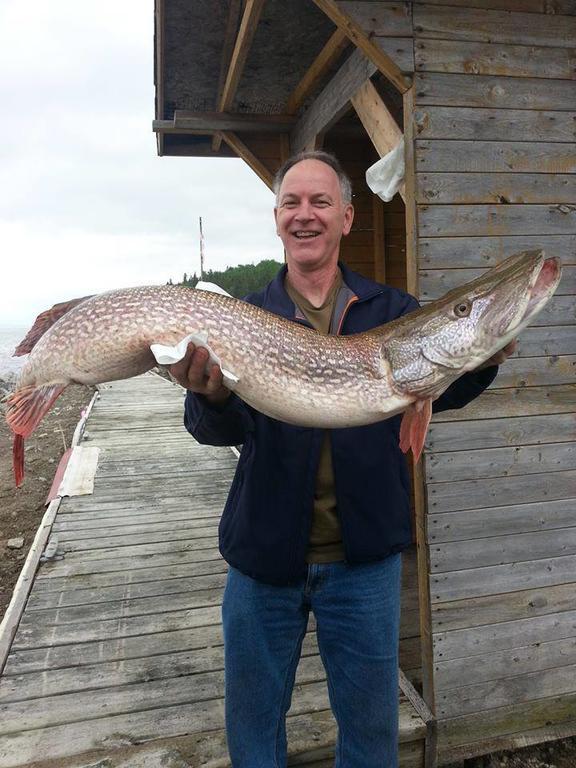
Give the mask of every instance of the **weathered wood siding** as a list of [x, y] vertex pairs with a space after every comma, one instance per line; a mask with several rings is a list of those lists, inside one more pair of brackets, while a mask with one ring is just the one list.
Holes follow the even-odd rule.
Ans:
[[518, 250], [541, 247], [563, 259], [564, 275], [557, 295], [520, 339], [517, 353], [505, 364], [490, 390], [464, 411], [435, 416], [428, 436], [425, 463], [435, 697], [441, 761], [576, 733], [576, 517], [576, 392], [575, 388], [576, 198], [576, 3], [565, 2], [551, 4], [492, 0], [413, 3], [415, 87], [414, 127], [420, 300], [431, 300]]
[[414, 71], [413, 120], [406, 126], [414, 141], [416, 255], [419, 299], [426, 303], [517, 251], [539, 247], [562, 258], [565, 273], [556, 296], [521, 338], [517, 350], [488, 392], [464, 410], [435, 417], [428, 436], [424, 465], [427, 512], [421, 526], [427, 547], [430, 609], [423, 623], [426, 647], [431, 639], [432, 687], [439, 727], [441, 761], [576, 734], [576, 517], [576, 391], [574, 375], [576, 356], [576, 4], [573, 0], [416, 0], [412, 2], [345, 2], [338, 3], [404, 71]]

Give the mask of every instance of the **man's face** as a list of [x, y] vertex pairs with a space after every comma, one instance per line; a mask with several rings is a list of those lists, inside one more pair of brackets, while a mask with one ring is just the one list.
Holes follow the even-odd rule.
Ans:
[[349, 233], [353, 219], [353, 209], [352, 204], [343, 204], [339, 180], [334, 170], [325, 163], [317, 160], [310, 159], [299, 162], [286, 173], [279, 191], [277, 206], [274, 210], [277, 232], [283, 243], [286, 253], [288, 265], [292, 263], [302, 268], [317, 268], [332, 263], [337, 264], [341, 237]]

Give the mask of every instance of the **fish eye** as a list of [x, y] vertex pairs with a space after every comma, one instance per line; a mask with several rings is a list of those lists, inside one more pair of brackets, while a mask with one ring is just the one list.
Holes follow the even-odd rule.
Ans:
[[453, 310], [456, 317], [465, 317], [469, 315], [471, 310], [471, 301], [462, 301], [454, 306]]

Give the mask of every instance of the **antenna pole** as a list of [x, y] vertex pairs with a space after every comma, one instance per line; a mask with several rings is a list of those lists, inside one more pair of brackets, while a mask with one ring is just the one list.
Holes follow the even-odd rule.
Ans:
[[202, 228], [202, 219], [203, 218], [199, 217], [200, 239], [200, 279], [203, 280], [204, 278], [204, 240]]

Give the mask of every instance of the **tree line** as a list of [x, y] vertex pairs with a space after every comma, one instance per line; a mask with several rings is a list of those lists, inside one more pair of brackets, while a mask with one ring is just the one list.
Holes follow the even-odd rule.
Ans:
[[[252, 292], [260, 290], [276, 275], [282, 264], [274, 260], [270, 259], [261, 261], [256, 265], [250, 264], [227, 268], [223, 271], [209, 270], [204, 273], [203, 281], [215, 283], [236, 298], [242, 298]], [[182, 279], [178, 284], [194, 288], [201, 278], [195, 273], [190, 276], [185, 272]], [[168, 284], [174, 284], [170, 277]]]

